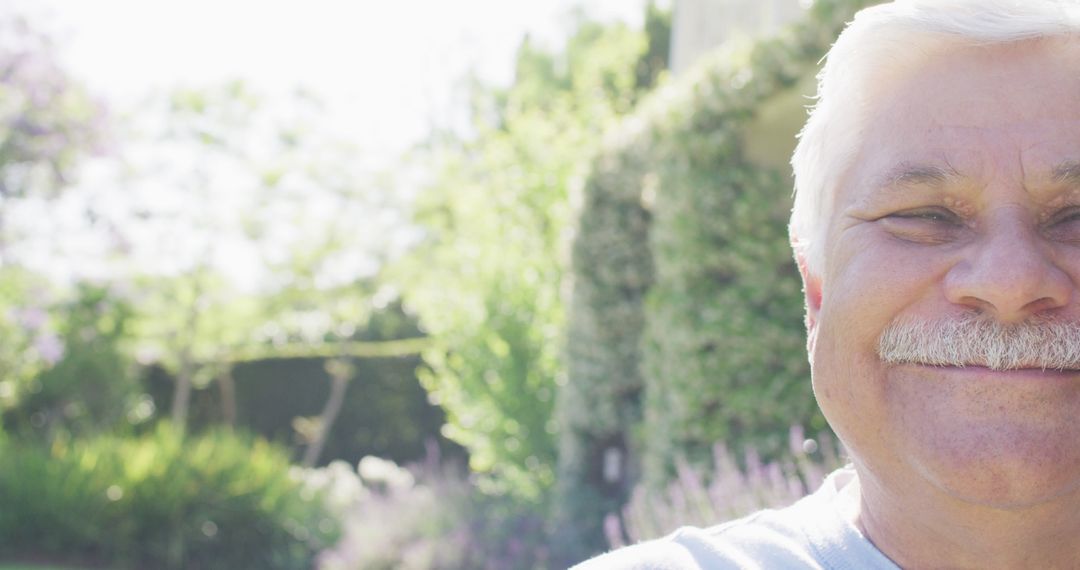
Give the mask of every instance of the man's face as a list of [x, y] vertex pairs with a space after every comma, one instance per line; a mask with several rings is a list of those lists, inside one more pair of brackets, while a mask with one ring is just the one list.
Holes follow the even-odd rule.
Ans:
[[[878, 354], [878, 340], [890, 323], [982, 318], [1012, 327], [1038, 318], [1080, 323], [1080, 72], [1080, 49], [1059, 43], [1025, 44], [946, 52], [886, 86], [869, 110], [860, 152], [842, 179], [830, 223], [823, 270], [807, 282], [815, 393], [829, 421], [846, 442], [867, 482], [898, 492], [933, 487], [962, 501], [999, 506], [1034, 505], [1080, 489], [1080, 371], [1043, 371], [1038, 361], [1014, 370], [992, 370], [972, 361], [962, 368], [911, 363], [885, 364]], [[814, 296], [818, 283], [822, 294], [819, 306]]]

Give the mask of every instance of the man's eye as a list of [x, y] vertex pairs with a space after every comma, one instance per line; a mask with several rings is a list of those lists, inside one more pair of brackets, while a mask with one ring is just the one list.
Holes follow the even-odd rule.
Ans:
[[1077, 223], [1076, 222], [1080, 221], [1080, 207], [1069, 207], [1058, 212], [1050, 219], [1049, 224], [1051, 227], [1065, 224]]
[[920, 222], [928, 222], [937, 224], [960, 225], [963, 223], [956, 214], [949, 210], [941, 208], [929, 208], [921, 209], [909, 210], [893, 213], [885, 217], [903, 221]]
[[879, 219], [885, 231], [904, 241], [920, 244], [933, 245], [951, 243], [960, 237], [966, 226], [964, 220], [958, 215], [950, 210], [940, 207], [928, 207], [899, 211], [888, 214]]
[[1080, 241], [1080, 207], [1069, 207], [1056, 212], [1048, 221], [1044, 226], [1046, 235], [1051, 238], [1059, 241], [1076, 243]]

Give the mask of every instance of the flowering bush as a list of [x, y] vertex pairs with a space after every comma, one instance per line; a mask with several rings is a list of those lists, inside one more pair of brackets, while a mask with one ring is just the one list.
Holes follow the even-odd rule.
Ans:
[[456, 468], [439, 466], [437, 461], [429, 459], [425, 464], [406, 469], [386, 460], [366, 456], [359, 464], [357, 476], [362, 486], [356, 501], [345, 517], [343, 537], [337, 546], [322, 553], [318, 559], [321, 570], [434, 569], [527, 569], [548, 567], [543, 518], [527, 506], [504, 497], [483, 496]]
[[0, 368], [4, 372], [0, 380], [0, 414], [16, 406], [25, 394], [35, 389], [34, 379], [36, 375], [56, 364], [64, 355], [65, 347], [47, 308], [53, 301], [43, 282], [27, 272], [9, 266], [0, 268]]
[[58, 434], [67, 433], [76, 437], [94, 435], [115, 430], [130, 431], [129, 427], [153, 417], [152, 401], [141, 405], [151, 409], [139, 411], [135, 408], [150, 398], [140, 392], [133, 361], [127, 347], [130, 337], [128, 329], [132, 308], [129, 300], [114, 285], [79, 282], [68, 293], [51, 300], [48, 307], [21, 307], [14, 312], [20, 322], [41, 323], [35, 328], [33, 346], [28, 354], [35, 354], [46, 364], [24, 383], [24, 388], [16, 397], [5, 422], [7, 427], [24, 438], [50, 443]]
[[348, 463], [336, 459], [325, 467], [309, 468], [294, 466], [289, 469], [289, 477], [300, 484], [300, 493], [302, 498], [308, 502], [318, 496], [329, 512], [339, 519], [345, 516], [357, 501], [368, 493], [356, 473]]
[[633, 491], [631, 499], [619, 514], [609, 514], [605, 520], [605, 533], [612, 548], [660, 537], [686, 525], [705, 527], [744, 516], [761, 509], [781, 507], [791, 504], [819, 487], [827, 474], [841, 465], [839, 443], [828, 436], [817, 440], [805, 438], [801, 427], [793, 427], [790, 433], [789, 442], [794, 459], [782, 462], [762, 462], [755, 449], [748, 449], [741, 466], [724, 446], [717, 444], [713, 449], [714, 462], [710, 477], [681, 460], [677, 464], [677, 477], [664, 489], [656, 491], [640, 485]]

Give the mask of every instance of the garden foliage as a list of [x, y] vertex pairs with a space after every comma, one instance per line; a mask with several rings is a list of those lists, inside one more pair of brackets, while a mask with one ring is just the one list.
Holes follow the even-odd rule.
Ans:
[[[817, 0], [804, 21], [775, 39], [723, 48], [676, 82], [644, 98], [661, 76], [671, 28], [665, 12], [649, 6], [645, 32], [584, 22], [559, 52], [523, 43], [512, 87], [475, 89], [471, 134], [435, 137], [422, 157], [437, 169], [415, 206], [422, 242], [389, 274], [404, 303], [399, 322], [377, 335], [376, 290], [360, 268], [383, 254], [355, 261], [368, 241], [389, 257], [388, 230], [358, 239], [350, 212], [367, 204], [356, 188], [371, 181], [343, 170], [352, 150], [312, 141], [303, 121], [291, 127], [263, 124], [257, 98], [239, 83], [211, 93], [179, 92], [153, 115], [167, 118], [153, 155], [118, 192], [157, 185], [188, 193], [184, 201], [207, 205], [220, 194], [218, 172], [240, 172], [252, 210], [240, 220], [217, 219], [197, 209], [172, 230], [161, 224], [169, 212], [149, 209], [145, 222], [164, 231], [127, 245], [199, 245], [177, 272], [126, 275], [139, 293], [120, 297], [108, 286], [79, 286], [70, 301], [54, 302], [37, 279], [7, 263], [0, 271], [0, 408], [6, 428], [0, 437], [0, 556], [98, 562], [118, 568], [307, 568], [336, 537], [339, 517], [346, 517], [345, 540], [319, 559], [328, 567], [558, 568], [604, 546], [604, 514], [612, 544], [655, 536], [677, 522], [706, 524], [803, 493], [818, 474], [782, 467], [792, 421], [816, 435], [826, 428], [809, 392], [798, 278], [786, 243], [791, 181], [782, 165], [793, 141], [762, 145], [759, 129], [772, 102], [800, 91], [840, 26], [863, 0]], [[206, 427], [228, 418], [282, 440], [311, 433], [328, 381], [321, 358], [338, 346], [425, 334], [432, 338], [418, 373], [430, 400], [446, 410], [445, 434], [468, 448], [473, 478], [430, 465], [410, 473], [384, 462], [357, 475], [339, 463], [320, 469], [294, 469], [278, 444]], [[64, 186], [76, 158], [98, 143], [98, 110], [48, 64], [38, 78], [0, 52], [0, 125], [0, 197], [8, 201]], [[342, 420], [353, 440], [331, 437], [325, 451], [418, 454], [419, 441], [443, 419], [402, 384], [417, 362], [416, 356], [361, 363]], [[229, 286], [213, 259], [221, 235], [239, 237], [271, 266], [257, 295]], [[186, 437], [164, 424], [152, 430], [153, 403], [134, 382], [132, 356], [179, 380], [156, 399], [184, 424], [191, 395], [193, 428]], [[332, 193], [328, 212], [304, 210], [315, 190]], [[248, 146], [251, 140], [274, 141], [265, 157]], [[176, 260], [174, 249], [147, 249], [153, 258]], [[556, 478], [557, 519], [545, 519]], [[230, 377], [232, 406], [214, 388]], [[716, 444], [761, 450], [734, 457]], [[296, 378], [316, 378], [317, 388], [297, 391]], [[176, 148], [186, 148], [198, 160], [177, 160]], [[273, 222], [282, 210], [295, 214], [289, 223]]]
[[614, 548], [664, 536], [681, 526], [689, 525], [704, 528], [746, 516], [761, 509], [786, 507], [819, 488], [829, 472], [841, 466], [841, 450], [838, 442], [831, 436], [826, 435], [819, 440], [807, 439], [801, 427], [795, 426], [789, 433], [789, 457], [766, 462], [751, 448], [740, 461], [721, 443], [714, 445], [712, 465], [707, 468], [696, 468], [681, 460], [676, 463], [676, 477], [658, 490], [641, 484], [635, 488], [629, 501], [618, 513], [610, 513], [605, 519], [605, 533], [610, 547]]
[[[806, 358], [801, 288], [785, 229], [791, 205], [791, 181], [786, 162], [801, 115], [797, 113], [778, 144], [761, 144], [775, 126], [763, 126], [770, 105], [800, 106], [799, 89], [807, 89], [817, 63], [846, 20], [866, 2], [855, 0], [820, 0], [808, 9], [805, 19], [776, 36], [753, 43], [728, 43], [679, 78], [650, 95], [619, 127], [594, 162], [587, 179], [574, 248], [572, 310], [569, 315], [568, 380], [560, 396], [558, 414], [562, 425], [560, 503], [566, 519], [579, 521], [575, 533], [594, 548], [600, 543], [602, 510], [622, 501], [639, 476], [659, 487], [675, 476], [680, 461], [708, 471], [717, 441], [737, 451], [752, 446], [768, 459], [785, 457], [788, 426], [795, 422], [815, 434], [827, 428], [813, 401]], [[605, 462], [619, 463], [618, 469], [608, 469], [614, 480], [604, 477]]]
[[[567, 550], [576, 551], [599, 539], [599, 519], [625, 502], [631, 485], [638, 477], [639, 447], [631, 438], [642, 422], [643, 379], [639, 368], [641, 338], [645, 320], [644, 297], [653, 282], [653, 261], [646, 244], [651, 220], [644, 188], [655, 189], [656, 177], [649, 172], [650, 147], [640, 131], [641, 122], [627, 122], [608, 139], [604, 151], [595, 159], [585, 187], [579, 227], [572, 251], [573, 287], [569, 306], [567, 360], [569, 382], [561, 388], [556, 413], [560, 428], [559, 453], [559, 520], [564, 522], [558, 541]], [[617, 473], [604, 475], [605, 462], [615, 461]]]
[[42, 390], [38, 375], [61, 359], [65, 349], [57, 323], [50, 312], [54, 300], [47, 283], [42, 277], [9, 266], [0, 268], [0, 418], [7, 422], [7, 414], [17, 407], [25, 396]]
[[438, 172], [419, 200], [416, 221], [426, 230], [425, 240], [397, 271], [407, 306], [415, 310], [435, 343], [425, 354], [421, 378], [431, 397], [448, 412], [447, 435], [469, 449], [471, 468], [488, 476], [484, 480], [490, 491], [510, 493], [536, 501], [555, 479], [557, 427], [553, 417], [556, 393], [566, 376], [563, 356], [565, 316], [563, 289], [567, 262], [565, 250], [573, 214], [571, 200], [585, 174], [588, 156], [595, 150], [603, 132], [635, 105], [638, 97], [657, 74], [655, 50], [663, 49], [664, 37], [651, 43], [644, 33], [621, 25], [582, 23], [562, 53], [550, 53], [526, 40], [518, 51], [515, 83], [506, 90], [480, 89], [475, 93], [474, 136], [434, 142], [426, 155]]
[[139, 415], [137, 408], [144, 397], [138, 385], [126, 329], [131, 313], [131, 306], [125, 298], [109, 288], [88, 283], [76, 284], [72, 295], [57, 298], [44, 309], [13, 309], [25, 323], [32, 314], [27, 311], [41, 311], [41, 317], [56, 323], [56, 357], [47, 368], [38, 372], [12, 400], [13, 406], [4, 419], [4, 427], [23, 437], [47, 443], [62, 435], [86, 436], [119, 430], [124, 431], [146, 419]]
[[[745, 50], [733, 45], [704, 60], [678, 87], [656, 98], [657, 137], [656, 174], [659, 180], [649, 244], [656, 264], [656, 284], [648, 293], [642, 367], [645, 373], [644, 471], [649, 481], [664, 481], [679, 457], [694, 463], [707, 463], [714, 443], [720, 440], [736, 450], [752, 445], [765, 457], [784, 455], [788, 427], [793, 423], [804, 425], [813, 436], [827, 427], [812, 398], [805, 348], [802, 294], [786, 231], [791, 204], [792, 185], [788, 167], [772, 168], [749, 156], [748, 149], [760, 111], [813, 73], [820, 58], [852, 14], [866, 2], [859, 0], [816, 1], [803, 21], [776, 38], [762, 40]], [[794, 143], [778, 150], [786, 162]]]
[[[329, 436], [320, 464], [337, 459], [354, 463], [367, 454], [402, 462], [423, 458], [426, 441], [436, 441], [445, 451], [444, 455], [459, 458], [465, 454], [461, 448], [441, 437], [439, 430], [445, 420], [442, 410], [428, 403], [423, 389], [415, 380], [415, 370], [420, 363], [418, 357], [414, 355], [394, 358], [370, 358], [350, 360], [354, 372], [340, 414]], [[268, 439], [286, 448], [294, 459], [301, 458], [307, 446], [306, 429], [315, 420], [331, 389], [331, 379], [326, 369], [327, 360], [315, 358], [284, 358], [237, 364], [231, 372], [235, 383], [236, 427]], [[198, 432], [223, 422], [222, 397], [217, 382], [193, 391], [190, 425], [191, 430]], [[158, 408], [168, 409], [172, 381], [162, 368], [153, 368], [147, 378], [147, 388]]]
[[567, 562], [556, 562], [546, 542], [543, 518], [534, 510], [509, 496], [496, 497], [480, 493], [456, 465], [440, 463], [435, 456], [430, 456], [426, 462], [405, 468], [383, 459], [368, 456], [359, 462], [358, 473], [363, 490], [345, 514], [343, 535], [339, 544], [319, 555], [320, 570], [456, 570], [460, 569], [521, 570], [566, 567]]
[[34, 195], [54, 195], [74, 178], [74, 167], [85, 154], [104, 145], [104, 111], [87, 93], [84, 87], [67, 74], [58, 61], [54, 45], [48, 36], [34, 29], [24, 16], [6, 10], [0, 13], [0, 86], [0, 199]]
[[315, 552], [333, 542], [339, 529], [317, 491], [304, 492], [302, 482], [289, 474], [289, 460], [281, 450], [261, 440], [219, 432], [187, 438], [164, 424], [143, 438], [104, 436], [85, 440], [57, 441], [48, 449], [10, 441], [0, 442], [0, 454], [7, 466], [0, 473], [0, 557], [42, 556], [75, 562], [97, 561], [114, 568], [253, 568], [310, 569]]

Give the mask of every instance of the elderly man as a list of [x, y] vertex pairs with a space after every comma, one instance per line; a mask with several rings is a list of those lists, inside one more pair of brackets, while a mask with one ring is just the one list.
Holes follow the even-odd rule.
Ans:
[[583, 568], [1080, 568], [1080, 35], [1080, 2], [1041, 0], [900, 0], [861, 11], [833, 46], [820, 78], [819, 101], [804, 129], [793, 160], [797, 191], [791, 226], [792, 240], [804, 280], [814, 392], [826, 417], [851, 453], [852, 465], [831, 475], [819, 491], [790, 507], [706, 529], [683, 529], [666, 538], [626, 548], [585, 563]]

